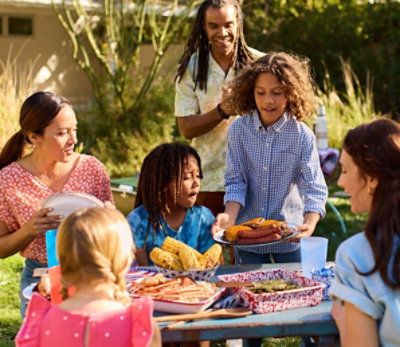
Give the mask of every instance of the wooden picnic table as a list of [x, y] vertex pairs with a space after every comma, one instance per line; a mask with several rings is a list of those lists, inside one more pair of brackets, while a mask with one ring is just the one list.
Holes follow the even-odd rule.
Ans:
[[[253, 314], [242, 318], [224, 319], [208, 319], [192, 321], [169, 329], [162, 329], [162, 342], [182, 342], [208, 340], [222, 340], [244, 338], [280, 337], [297, 336], [318, 336], [320, 346], [339, 346], [339, 340], [338, 331], [335, 323], [330, 314], [332, 302], [330, 301], [322, 301], [319, 305], [288, 310], [264, 314]], [[262, 270], [274, 268], [282, 268], [292, 270], [298, 270], [302, 267], [300, 263], [290, 263], [286, 264], [255, 264], [233, 265], [221, 266], [218, 270], [215, 276], [246, 271]], [[164, 325], [160, 325], [160, 329]]]

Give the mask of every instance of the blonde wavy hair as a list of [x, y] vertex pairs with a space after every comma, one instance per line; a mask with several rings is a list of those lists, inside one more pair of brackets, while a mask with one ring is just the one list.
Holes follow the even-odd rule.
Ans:
[[82, 283], [96, 283], [107, 282], [113, 284], [115, 288], [115, 300], [127, 305], [131, 302], [126, 292], [125, 275], [134, 258], [134, 246], [130, 226], [122, 213], [117, 210], [96, 207], [79, 210], [69, 216], [61, 223], [57, 237], [57, 251], [61, 267], [61, 294], [64, 299], [68, 298], [67, 288]]
[[273, 73], [284, 87], [287, 100], [286, 112], [296, 117], [298, 121], [312, 117], [315, 108], [316, 96], [314, 88], [315, 83], [310, 72], [310, 64], [308, 58], [282, 52], [269, 52], [244, 68], [230, 84], [231, 93], [224, 98], [221, 104], [223, 109], [227, 114], [234, 115], [242, 115], [247, 114], [253, 111], [257, 108], [254, 95], [254, 88], [257, 77], [262, 73]]

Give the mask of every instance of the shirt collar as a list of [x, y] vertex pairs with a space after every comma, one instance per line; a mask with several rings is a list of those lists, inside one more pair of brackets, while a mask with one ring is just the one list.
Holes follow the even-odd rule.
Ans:
[[218, 63], [217, 63], [212, 54], [211, 49], [209, 51], [209, 68], [215, 73], [217, 73], [224, 76], [226, 77], [232, 75], [232, 79], [234, 76], [234, 68], [231, 66], [228, 71], [229, 72], [225, 75], [225, 73]]
[[[277, 122], [276, 122], [267, 128], [271, 129], [275, 131], [275, 132], [279, 132], [281, 129], [286, 123], [289, 119], [291, 117], [289, 116], [286, 111], [278, 120]], [[255, 128], [256, 130], [260, 131], [264, 129], [264, 125], [262, 123], [260, 117], [259, 112], [257, 109], [253, 111], [251, 115], [253, 116]]]

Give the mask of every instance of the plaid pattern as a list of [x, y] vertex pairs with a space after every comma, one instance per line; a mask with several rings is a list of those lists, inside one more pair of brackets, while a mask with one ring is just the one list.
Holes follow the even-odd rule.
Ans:
[[[242, 208], [235, 223], [239, 224], [257, 217], [263, 217], [267, 219], [284, 220], [290, 224], [299, 225], [303, 223], [303, 217], [306, 212], [315, 212], [324, 217], [327, 194], [327, 189], [321, 168], [313, 132], [303, 123], [285, 113], [276, 123], [266, 128], [262, 125], [257, 110], [252, 113], [241, 117], [232, 124], [228, 133], [228, 147], [225, 178], [225, 202], [232, 201], [240, 203]], [[264, 252], [290, 252], [298, 248], [300, 244], [292, 243], [281, 243], [266, 247]], [[254, 252], [258, 252], [255, 247]]]

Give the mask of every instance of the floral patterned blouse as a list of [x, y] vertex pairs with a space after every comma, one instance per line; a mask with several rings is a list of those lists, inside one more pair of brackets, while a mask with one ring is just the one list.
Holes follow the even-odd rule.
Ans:
[[49, 302], [38, 293], [34, 293], [28, 307], [24, 322], [16, 337], [16, 347], [23, 347], [43, 346], [72, 347], [85, 346], [85, 332], [89, 340], [88, 347], [101, 347], [112, 346], [125, 347], [129, 346], [136, 347], [147, 347], [151, 341], [153, 336], [152, 319], [153, 307], [151, 298], [145, 297], [134, 299], [128, 307], [115, 311], [93, 314], [85, 314], [68, 312]]
[[[21, 166], [20, 164], [14, 162], [0, 170], [0, 221], [5, 223], [10, 233], [15, 232], [31, 219], [32, 215], [39, 210], [43, 201], [55, 192], [47, 186], [35, 176]], [[86, 155], [80, 155], [78, 162], [64, 186], [61, 192], [81, 192], [93, 195], [102, 201], [113, 201], [110, 184], [110, 179], [102, 163], [94, 157]], [[45, 238], [44, 233], [34, 238], [20, 253], [24, 258], [31, 258], [43, 263], [47, 262]]]

